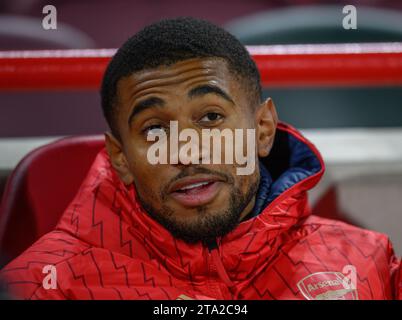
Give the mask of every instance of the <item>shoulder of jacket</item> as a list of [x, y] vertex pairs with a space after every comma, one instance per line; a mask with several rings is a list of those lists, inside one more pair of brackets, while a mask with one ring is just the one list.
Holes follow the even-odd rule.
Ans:
[[319, 231], [321, 236], [332, 239], [334, 241], [340, 241], [347, 242], [358, 245], [360, 244], [365, 247], [370, 246], [376, 247], [381, 244], [386, 251], [391, 246], [389, 237], [386, 234], [352, 225], [348, 223], [336, 220], [324, 218], [312, 215], [307, 218], [302, 225], [302, 227], [308, 228]]

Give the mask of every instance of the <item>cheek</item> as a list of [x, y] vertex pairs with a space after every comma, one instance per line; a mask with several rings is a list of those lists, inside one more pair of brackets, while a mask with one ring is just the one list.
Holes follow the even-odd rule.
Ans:
[[158, 176], [158, 172], [155, 172], [155, 169], [151, 171], [147, 169], [138, 168], [134, 175], [134, 186], [136, 191], [138, 195], [142, 200], [142, 201], [156, 209], [160, 209], [162, 201], [161, 196], [161, 190], [162, 188], [161, 179], [155, 179], [155, 176]]
[[147, 149], [144, 147], [137, 147], [136, 148], [132, 147], [133, 151], [129, 152], [129, 161], [130, 171], [132, 172], [136, 189], [142, 199], [154, 198], [156, 194], [158, 194], [161, 189], [163, 179], [155, 179], [155, 177], [161, 177], [161, 170], [160, 166], [150, 164], [147, 159]]
[[234, 165], [224, 165], [215, 167], [211, 167], [211, 169], [215, 169], [216, 171], [220, 171], [225, 173], [231, 177], [232, 181], [232, 183], [228, 185], [226, 190], [230, 193], [234, 191], [235, 189], [240, 191], [242, 194], [246, 194], [256, 179], [256, 177], [255, 173], [254, 173], [250, 175], [238, 175], [237, 172], [237, 168], [238, 168], [236, 164], [232, 164]]
[[252, 174], [248, 175], [237, 175], [234, 172], [234, 176], [236, 180], [235, 186], [240, 190], [243, 195], [247, 194], [254, 184], [258, 182], [258, 177], [257, 170], [255, 170]]

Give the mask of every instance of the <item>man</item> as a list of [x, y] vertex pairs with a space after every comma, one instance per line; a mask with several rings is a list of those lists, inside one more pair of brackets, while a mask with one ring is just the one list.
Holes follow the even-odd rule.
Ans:
[[[179, 18], [150, 25], [132, 37], [119, 49], [106, 70], [101, 91], [103, 111], [112, 132], [105, 134], [106, 149], [99, 153], [75, 198], [66, 210], [54, 231], [44, 236], [2, 270], [2, 277], [9, 291], [17, 298], [32, 299], [398, 299], [401, 295], [401, 262], [394, 256], [392, 247], [386, 236], [338, 222], [311, 216], [307, 201], [307, 191], [317, 184], [324, 172], [324, 163], [317, 149], [294, 128], [278, 121], [272, 99], [262, 101], [259, 74], [247, 51], [231, 34], [207, 22], [188, 18]], [[201, 162], [210, 150], [201, 145], [199, 154], [195, 157], [185, 152], [168, 163], [150, 163], [150, 149], [158, 141], [149, 137], [157, 135], [167, 148], [158, 150], [169, 154], [170, 160], [185, 147], [182, 139], [176, 151], [167, 137], [173, 135], [172, 122], [179, 130], [190, 129], [200, 135], [207, 129], [253, 131], [255, 157], [253, 172], [238, 175], [239, 163]], [[246, 148], [244, 139], [238, 146], [243, 152]], [[222, 155], [235, 151], [228, 148]]]

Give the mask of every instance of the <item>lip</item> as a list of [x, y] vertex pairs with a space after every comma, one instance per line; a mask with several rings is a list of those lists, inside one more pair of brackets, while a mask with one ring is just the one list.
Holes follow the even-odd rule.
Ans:
[[[210, 175], [198, 175], [183, 178], [173, 183], [169, 190], [169, 193], [171, 197], [183, 206], [188, 207], [194, 207], [204, 205], [212, 201], [218, 193], [222, 185], [223, 181], [221, 177]], [[188, 189], [184, 191], [180, 189], [194, 185], [200, 183], [204, 183], [203, 185]]]

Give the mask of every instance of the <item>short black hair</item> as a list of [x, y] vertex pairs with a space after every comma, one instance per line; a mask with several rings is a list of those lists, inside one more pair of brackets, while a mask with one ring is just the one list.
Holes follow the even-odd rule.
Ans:
[[172, 19], [166, 19], [147, 26], [126, 41], [118, 50], [111, 60], [105, 72], [101, 88], [101, 100], [103, 113], [112, 132], [116, 137], [120, 138], [116, 122], [116, 108], [118, 104], [117, 95], [117, 85], [119, 80], [141, 70], [156, 68], [163, 65], [170, 65], [187, 59], [212, 57], [223, 58], [227, 63], [229, 71], [243, 80], [247, 86], [248, 92], [250, 92], [250, 103], [254, 105], [261, 101], [262, 92], [260, 82], [260, 76], [257, 68], [246, 48], [235, 37], [225, 30], [207, 21], [188, 17], [183, 17]]

